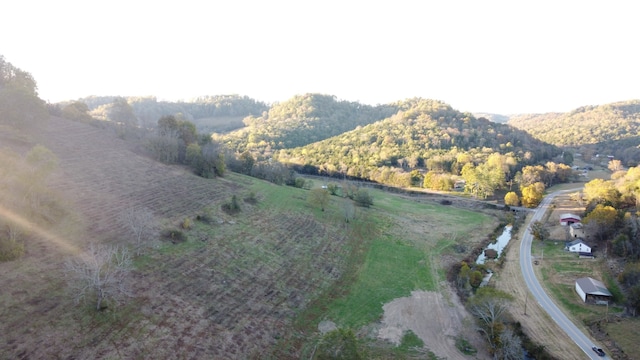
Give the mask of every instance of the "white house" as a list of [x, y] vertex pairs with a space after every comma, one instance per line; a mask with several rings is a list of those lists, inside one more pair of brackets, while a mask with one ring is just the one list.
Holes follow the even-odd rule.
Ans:
[[560, 215], [560, 225], [565, 226], [581, 222], [581, 217], [577, 215], [569, 213], [565, 214]]
[[575, 288], [576, 291], [584, 302], [591, 302], [598, 303], [602, 301], [611, 301], [612, 295], [601, 281], [588, 277], [576, 279]]
[[574, 240], [565, 244], [565, 250], [567, 250], [571, 252], [584, 253], [591, 253], [591, 247], [585, 243], [584, 243], [582, 239], [578, 239]]

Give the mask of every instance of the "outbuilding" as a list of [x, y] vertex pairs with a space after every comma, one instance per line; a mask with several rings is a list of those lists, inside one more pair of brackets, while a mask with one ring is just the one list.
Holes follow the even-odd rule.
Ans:
[[599, 304], [603, 303], [608, 303], [612, 299], [612, 295], [606, 287], [601, 281], [589, 277], [585, 277], [576, 280], [575, 285], [575, 289], [581, 298], [585, 303], [595, 303]]
[[577, 215], [569, 213], [565, 214], [560, 215], [560, 225], [565, 226], [581, 222], [581, 217]]
[[569, 229], [570, 233], [573, 238], [586, 238], [585, 233], [585, 231], [582, 223], [578, 222], [579, 223], [575, 223], [571, 224]]

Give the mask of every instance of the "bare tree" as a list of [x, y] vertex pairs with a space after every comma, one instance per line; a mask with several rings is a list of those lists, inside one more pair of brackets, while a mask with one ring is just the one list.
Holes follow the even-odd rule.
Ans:
[[127, 281], [131, 266], [131, 257], [126, 248], [112, 245], [103, 245], [91, 243], [86, 251], [78, 256], [70, 259], [65, 264], [66, 275], [75, 298], [76, 303], [78, 303], [90, 294], [96, 295], [96, 310], [102, 309], [102, 302], [109, 299], [116, 300], [123, 295], [129, 295], [127, 287]]
[[501, 349], [500, 351], [502, 356], [499, 358], [506, 360], [517, 360], [523, 358], [522, 341], [520, 337], [515, 334], [511, 328], [506, 328], [500, 335], [500, 339]]
[[137, 256], [141, 255], [145, 246], [153, 237], [157, 235], [158, 228], [157, 223], [151, 210], [147, 208], [135, 208], [133, 207], [126, 210], [122, 217], [128, 228], [131, 230], [134, 237], [134, 243], [135, 255]]
[[356, 210], [352, 200], [348, 199], [343, 199], [342, 206], [343, 211], [345, 220], [347, 223], [351, 220], [355, 218], [356, 214]]
[[472, 314], [478, 319], [480, 325], [478, 329], [486, 338], [494, 352], [498, 349], [500, 342], [500, 335], [504, 328], [503, 319], [507, 310], [507, 302], [503, 299], [490, 296], [484, 296], [472, 304], [471, 309]]

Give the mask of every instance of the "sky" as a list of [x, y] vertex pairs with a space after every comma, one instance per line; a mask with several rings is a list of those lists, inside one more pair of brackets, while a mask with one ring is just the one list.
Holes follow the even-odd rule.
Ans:
[[506, 114], [570, 111], [578, 107], [640, 98], [640, 1], [618, 1], [545, 1], [438, 1], [353, 1], [210, 0], [150, 1], [138, 0], [84, 1], [66, 0], [18, 0], [3, 4], [0, 25], [0, 54], [15, 66], [31, 73], [37, 81], [40, 97], [50, 102], [73, 100], [92, 95], [155, 96], [160, 100], [178, 101], [205, 95], [239, 94], [269, 103], [285, 101], [297, 94], [316, 93], [334, 95], [339, 99], [374, 105], [415, 97], [441, 100], [461, 111]]

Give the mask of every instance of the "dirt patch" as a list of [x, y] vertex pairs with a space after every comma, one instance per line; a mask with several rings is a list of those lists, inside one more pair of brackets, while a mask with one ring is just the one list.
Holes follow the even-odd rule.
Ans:
[[[470, 325], [472, 321], [471, 316], [462, 305], [455, 294], [448, 290], [440, 292], [413, 291], [411, 296], [396, 299], [383, 306], [384, 312], [381, 327], [378, 332], [378, 338], [389, 341], [399, 346], [405, 331], [410, 330], [424, 342], [426, 348], [440, 358], [453, 359], [467, 359], [468, 357], [460, 352], [455, 345], [456, 337], [461, 336], [471, 343], [480, 350], [484, 347]], [[489, 359], [490, 357], [486, 352], [480, 351], [475, 356], [479, 359]], [[442, 294], [446, 292], [447, 298]]]

